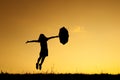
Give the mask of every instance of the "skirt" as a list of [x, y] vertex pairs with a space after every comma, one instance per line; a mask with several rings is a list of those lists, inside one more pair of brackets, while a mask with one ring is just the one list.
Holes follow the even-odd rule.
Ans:
[[41, 50], [40, 55], [41, 57], [45, 57], [48, 56], [48, 50], [43, 50], [45, 51]]

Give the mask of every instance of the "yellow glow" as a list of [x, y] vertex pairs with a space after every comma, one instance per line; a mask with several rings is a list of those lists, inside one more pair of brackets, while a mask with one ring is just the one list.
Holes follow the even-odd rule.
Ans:
[[[61, 73], [91, 73], [89, 74], [98, 73], [110, 73], [115, 74], [120, 73], [120, 57], [119, 59], [120, 53], [120, 36], [119, 38], [120, 32], [120, 23], [119, 25], [120, 19], [120, 4], [119, 6], [120, 1], [116, 0], [80, 0], [53, 0], [31, 1], [27, 1], [21, 0], [20, 2], [16, 1], [8, 1], [10, 0], [6, 1], [1, 2], [0, 5], [1, 13], [0, 18], [0, 68], [3, 72], [18, 73], [24, 73], [28, 72], [33, 73], [43, 72], [44, 73], [48, 72]], [[48, 41], [49, 56], [46, 58], [41, 71], [36, 71], [35, 66], [40, 50], [40, 46], [36, 43], [26, 44], [24, 43], [28, 40], [38, 39], [39, 34], [42, 33], [49, 37], [50, 36], [58, 35], [59, 29], [63, 26], [65, 26], [69, 31], [70, 36], [69, 41], [66, 45], [62, 45], [59, 41], [59, 39], [55, 39]]]

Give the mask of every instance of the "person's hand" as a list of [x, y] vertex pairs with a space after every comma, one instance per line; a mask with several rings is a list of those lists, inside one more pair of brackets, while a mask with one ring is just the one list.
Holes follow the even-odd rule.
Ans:
[[30, 42], [28, 41], [25, 42], [26, 44]]

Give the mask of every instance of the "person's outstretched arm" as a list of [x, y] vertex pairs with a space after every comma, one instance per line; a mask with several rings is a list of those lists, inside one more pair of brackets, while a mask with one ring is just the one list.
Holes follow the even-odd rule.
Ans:
[[51, 37], [46, 38], [49, 39], [47, 40], [54, 38], [58, 38], [60, 36], [53, 36]]
[[29, 41], [26, 41], [26, 43], [36, 42], [40, 42], [37, 40], [33, 40]]

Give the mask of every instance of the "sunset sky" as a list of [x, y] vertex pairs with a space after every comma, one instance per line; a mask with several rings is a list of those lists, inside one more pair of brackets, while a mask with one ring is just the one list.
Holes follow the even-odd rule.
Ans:
[[[0, 71], [11, 73], [44, 73], [48, 72], [61, 73], [87, 73], [91, 74], [98, 73], [110, 73], [115, 74], [120, 73], [120, 1], [118, 0], [0, 0]], [[46, 57], [45, 61], [43, 64], [42, 70], [36, 70], [35, 66], [38, 56], [39, 58], [40, 47], [38, 43], [25, 44], [26, 40], [31, 40], [38, 39], [39, 35], [39, 34], [43, 33], [44, 34], [48, 37], [56, 35], [58, 35], [59, 31], [59, 29], [64, 26], [68, 29], [70, 37], [69, 38], [69, 42], [63, 46], [60, 42], [58, 38], [54, 39], [48, 41], [48, 46], [49, 52], [48, 57]]]

